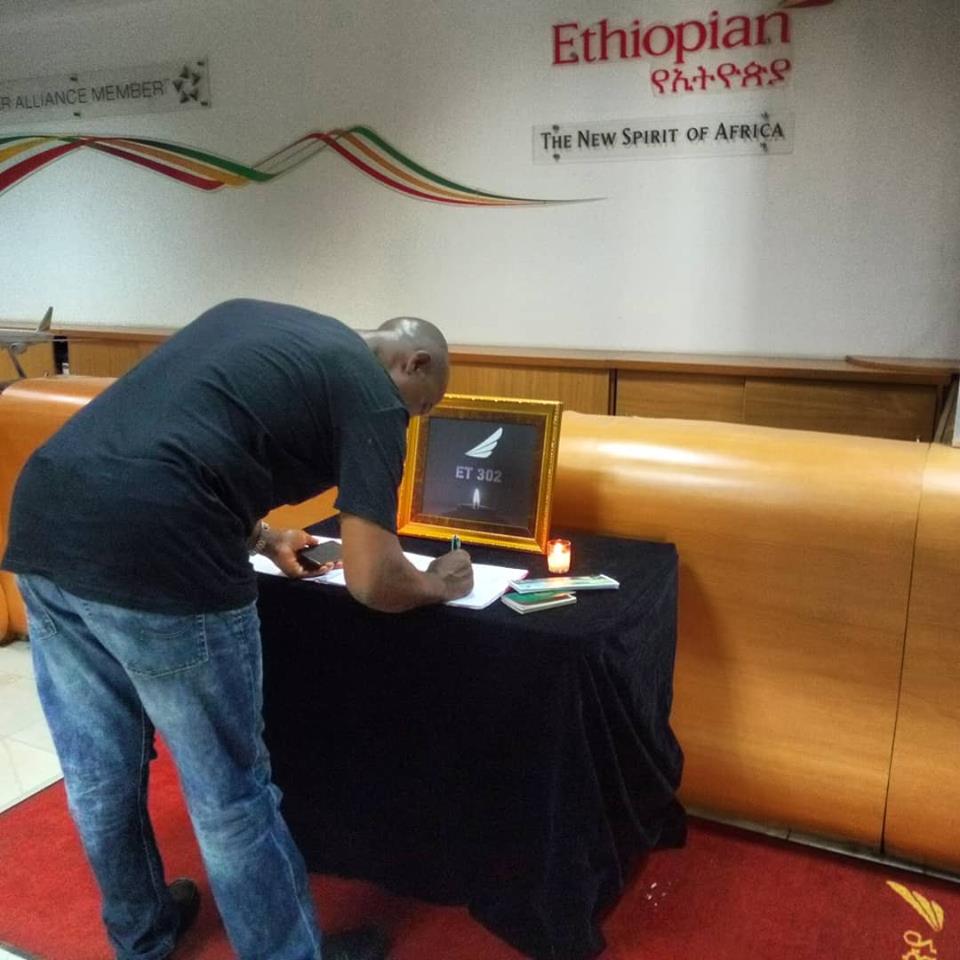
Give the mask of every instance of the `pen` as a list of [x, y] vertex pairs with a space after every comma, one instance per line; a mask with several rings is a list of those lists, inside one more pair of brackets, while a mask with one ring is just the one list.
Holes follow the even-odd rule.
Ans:
[[451, 551], [455, 551], [461, 549], [461, 538], [457, 535], [452, 535], [450, 542], [450, 547]]

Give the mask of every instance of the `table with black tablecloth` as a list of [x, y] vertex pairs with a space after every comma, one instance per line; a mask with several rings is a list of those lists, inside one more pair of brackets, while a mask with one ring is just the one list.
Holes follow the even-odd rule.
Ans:
[[[676, 632], [677, 556], [674, 545], [576, 534], [573, 539], [573, 573], [606, 573], [621, 582], [620, 590], [581, 592], [573, 605], [520, 615], [498, 601], [481, 611], [439, 605], [398, 615], [376, 613], [355, 602], [345, 588], [260, 575], [266, 733], [286, 817], [312, 871], [372, 880], [397, 893], [444, 904], [466, 904], [475, 919], [535, 960], [579, 960], [597, 955], [604, 947], [598, 921], [619, 895], [637, 856], [654, 848], [684, 843], [685, 815], [675, 798], [683, 756], [669, 725]], [[529, 569], [531, 578], [547, 575], [544, 556], [469, 546], [474, 561]], [[448, 548], [442, 542], [403, 538], [404, 550], [436, 555]], [[314, 533], [336, 537], [335, 519], [313, 528]]]

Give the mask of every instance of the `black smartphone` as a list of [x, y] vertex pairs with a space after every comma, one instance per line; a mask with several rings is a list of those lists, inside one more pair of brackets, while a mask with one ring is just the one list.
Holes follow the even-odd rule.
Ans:
[[335, 541], [329, 541], [313, 545], [297, 552], [297, 556], [302, 566], [309, 568], [320, 567], [328, 563], [342, 559], [342, 553], [341, 544]]

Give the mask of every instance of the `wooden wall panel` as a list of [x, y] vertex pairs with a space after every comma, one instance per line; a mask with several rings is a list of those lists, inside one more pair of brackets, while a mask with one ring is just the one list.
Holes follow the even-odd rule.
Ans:
[[899, 712], [893, 758], [884, 837], [886, 851], [897, 856], [956, 871], [960, 869], [960, 653], [960, 449], [946, 446], [930, 447], [920, 511], [906, 637]]
[[620, 371], [617, 376], [615, 411], [617, 415], [690, 419], [731, 422], [743, 422], [744, 377], [707, 376], [677, 373], [641, 373]]
[[68, 350], [70, 373], [76, 375], [111, 377], [119, 377], [133, 367], [160, 344], [155, 340], [144, 341], [128, 340], [109, 340], [101, 341], [85, 339], [70, 340]]
[[566, 368], [554, 369], [536, 366], [460, 363], [454, 362], [451, 368], [449, 392], [453, 393], [563, 401], [564, 409], [585, 413], [608, 413], [610, 374], [605, 370]]
[[[740, 357], [569, 350], [542, 348], [469, 347], [452, 346], [451, 392], [561, 400], [565, 409], [579, 412], [731, 422], [910, 440], [930, 440], [936, 427], [936, 417], [956, 365], [946, 362], [884, 360], [884, 364], [868, 364], [842, 360]], [[56, 332], [69, 340], [70, 373], [119, 377], [176, 330], [145, 328], [61, 328]]]
[[934, 432], [938, 400], [937, 387], [894, 383], [860, 383], [829, 381], [746, 378], [745, 388], [744, 421], [750, 424], [905, 440], [929, 442]]
[[[52, 341], [31, 345], [24, 353], [19, 355], [18, 359], [28, 377], [40, 377], [56, 374], [56, 368]], [[3, 348], [0, 352], [0, 384], [19, 379], [19, 375], [7, 351]]]

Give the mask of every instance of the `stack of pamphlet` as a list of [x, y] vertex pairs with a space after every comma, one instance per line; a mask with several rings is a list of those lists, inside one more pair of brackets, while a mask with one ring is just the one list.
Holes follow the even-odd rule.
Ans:
[[569, 592], [555, 591], [542, 591], [538, 592], [505, 594], [501, 598], [503, 603], [522, 614], [575, 603], [577, 599], [575, 594]]
[[521, 594], [545, 591], [571, 591], [605, 589], [616, 589], [620, 586], [619, 582], [604, 574], [581, 576], [556, 576], [534, 579], [519, 579], [510, 581], [509, 586]]
[[574, 603], [577, 599], [574, 590], [619, 589], [619, 582], [604, 574], [587, 576], [558, 576], [536, 579], [511, 581], [509, 585], [515, 592], [502, 596], [502, 602], [520, 614], [549, 609]]

